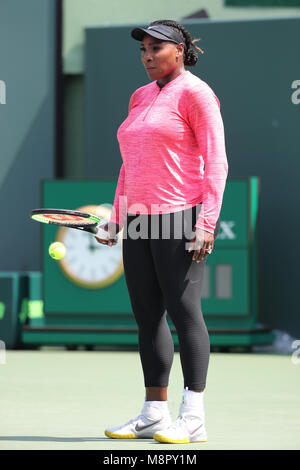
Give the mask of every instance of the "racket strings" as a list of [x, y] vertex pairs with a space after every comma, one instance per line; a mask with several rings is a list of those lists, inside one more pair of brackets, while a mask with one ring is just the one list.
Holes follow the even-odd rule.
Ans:
[[58, 225], [67, 226], [71, 228], [87, 227], [87, 226], [91, 227], [95, 226], [99, 223], [101, 219], [99, 217], [88, 214], [84, 217], [78, 215], [49, 212], [50, 213], [40, 213], [32, 214], [32, 219], [41, 222], [45, 223]]

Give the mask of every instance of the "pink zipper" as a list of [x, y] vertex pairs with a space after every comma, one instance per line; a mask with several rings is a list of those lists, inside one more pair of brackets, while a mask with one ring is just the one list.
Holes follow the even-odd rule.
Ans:
[[161, 91], [161, 90], [160, 88], [157, 94], [152, 101], [143, 119], [141, 120], [144, 121], [153, 105]]

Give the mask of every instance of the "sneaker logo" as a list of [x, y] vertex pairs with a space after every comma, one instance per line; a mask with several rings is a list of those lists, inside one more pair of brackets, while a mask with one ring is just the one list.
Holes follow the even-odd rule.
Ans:
[[138, 422], [135, 427], [135, 431], [138, 432], [140, 432], [160, 422], [162, 420], [158, 420], [148, 425], [143, 426], [139, 426]]
[[190, 430], [187, 426], [187, 429], [189, 433], [191, 436], [193, 435], [204, 426], [203, 425], [202, 423], [201, 425], [192, 431], [190, 431]]

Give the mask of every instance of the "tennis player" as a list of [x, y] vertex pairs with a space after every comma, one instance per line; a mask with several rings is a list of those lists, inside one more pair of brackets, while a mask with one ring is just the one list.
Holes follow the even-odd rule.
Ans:
[[[100, 243], [114, 245], [114, 236], [124, 227], [123, 250], [124, 272], [133, 311], [138, 326], [139, 350], [144, 379], [145, 391], [143, 406], [139, 415], [127, 423], [105, 429], [105, 436], [118, 439], [152, 438], [160, 442], [183, 443], [206, 441], [204, 397], [210, 352], [210, 341], [201, 308], [202, 285], [207, 256], [212, 252], [220, 223], [219, 218], [228, 171], [223, 123], [218, 99], [208, 83], [184, 68], [197, 64], [197, 51], [204, 53], [195, 43], [190, 34], [181, 24], [171, 20], [153, 21], [147, 28], [134, 28], [130, 35], [141, 44], [141, 59], [151, 82], [135, 90], [130, 99], [128, 116], [118, 129], [117, 136], [123, 161], [120, 171], [111, 219], [105, 226], [111, 238], [107, 241], [99, 239]], [[167, 390], [174, 353], [174, 345], [166, 316], [168, 312], [178, 335], [183, 381], [183, 394], [177, 419], [172, 423], [167, 400]]]

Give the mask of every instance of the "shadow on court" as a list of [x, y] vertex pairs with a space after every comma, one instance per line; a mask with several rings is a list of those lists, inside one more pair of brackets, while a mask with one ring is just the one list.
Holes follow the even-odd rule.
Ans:
[[[17, 441], [48, 442], [106, 442], [112, 443], [123, 442], [128, 442], [128, 439], [114, 439], [95, 437], [63, 437], [39, 436], [0, 436], [0, 441]], [[145, 439], [141, 438], [138, 439], [134, 439], [135, 443], [142, 442], [144, 443], [147, 442], [155, 444], [161, 444], [150, 439], [149, 438]]]
[[88, 442], [99, 441], [103, 441], [107, 440], [106, 438], [90, 437], [80, 437], [76, 438], [72, 437], [68, 438], [69, 437], [61, 437], [41, 436], [0, 436], [0, 441], [22, 441], [45, 442], [85, 442], [90, 441]]

